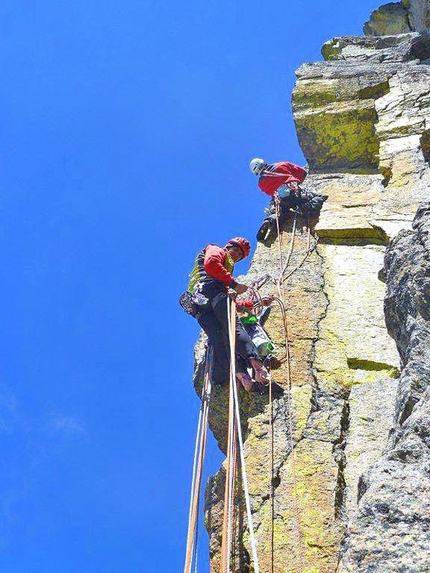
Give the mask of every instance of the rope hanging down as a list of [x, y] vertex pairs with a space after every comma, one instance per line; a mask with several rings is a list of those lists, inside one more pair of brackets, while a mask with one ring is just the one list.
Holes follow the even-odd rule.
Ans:
[[[282, 236], [280, 226], [280, 211], [279, 200], [275, 196], [277, 235], [279, 251], [279, 277], [275, 281], [272, 276], [267, 274], [255, 281], [252, 289], [257, 299], [262, 297], [257, 290], [270, 281], [276, 285], [278, 292], [278, 297], [273, 300], [279, 304], [284, 334], [285, 355], [277, 362], [285, 362], [287, 369], [287, 388], [286, 397], [288, 413], [288, 429], [291, 460], [291, 475], [293, 494], [294, 521], [298, 539], [300, 571], [304, 571], [303, 538], [300, 521], [300, 512], [297, 497], [297, 481], [295, 475], [295, 458], [292, 413], [292, 387], [291, 360], [288, 335], [288, 328], [284, 301], [285, 297], [285, 281], [302, 266], [308, 256], [315, 248], [317, 244], [317, 238], [312, 247], [309, 220], [307, 225], [308, 229], [307, 248], [305, 255], [296, 267], [286, 275], [285, 274], [290, 263], [294, 247], [297, 219], [297, 213], [294, 213], [290, 244], [285, 262], [283, 256]], [[270, 471], [271, 479], [269, 495], [271, 518], [270, 546], [271, 550], [271, 573], [274, 571], [274, 556], [275, 552], [274, 543], [275, 498], [274, 483], [274, 452], [275, 446], [274, 439], [272, 389], [272, 381], [270, 376], [269, 399], [269, 425]]]
[[[291, 463], [291, 477], [293, 485], [293, 493], [292, 500], [294, 508], [294, 519], [298, 542], [299, 550], [300, 571], [304, 571], [303, 542], [303, 538], [300, 521], [300, 512], [297, 497], [297, 482], [295, 474], [295, 456], [293, 432], [292, 409], [292, 382], [290, 349], [286, 311], [284, 302], [285, 298], [285, 282], [284, 275], [290, 261], [294, 243], [294, 238], [296, 225], [294, 220], [291, 242], [288, 256], [285, 264], [283, 264], [282, 257], [282, 241], [280, 231], [278, 234], [278, 240], [280, 255], [280, 274], [277, 283], [278, 294], [279, 296], [278, 302], [280, 306], [284, 334], [285, 356], [285, 361], [287, 369], [287, 390], [286, 394], [288, 414], [288, 427]], [[307, 255], [309, 252], [310, 237], [309, 224], [308, 226], [308, 246]], [[277, 225], [279, 231], [279, 212], [277, 212]]]
[[[226, 466], [226, 475], [220, 573], [230, 573], [234, 516], [234, 493], [238, 462], [236, 453], [239, 451], [242, 479], [248, 523], [251, 552], [255, 573], [259, 573], [259, 567], [250, 500], [244, 453], [244, 447], [240, 421], [240, 415], [235, 366], [236, 306], [233, 300], [229, 300], [227, 306], [230, 348], [230, 379], [228, 436]], [[295, 521], [300, 550], [300, 570], [304, 571], [302, 537], [297, 500], [297, 485], [294, 468], [294, 450], [292, 412], [292, 384], [287, 322], [284, 301], [284, 282], [300, 268], [317, 244], [317, 237], [311, 247], [311, 234], [308, 220], [307, 251], [302, 259], [294, 269], [285, 275], [293, 253], [298, 213], [294, 213], [290, 245], [286, 260], [283, 260], [279, 201], [276, 197], [276, 220], [278, 236], [280, 272], [277, 281], [269, 273], [254, 281], [252, 289], [257, 299], [261, 299], [259, 289], [270, 280], [277, 286], [279, 297], [274, 299], [280, 307], [285, 337], [285, 355], [281, 361], [287, 363], [287, 399], [289, 434], [291, 457], [291, 470], [294, 491]], [[193, 467], [186, 555], [184, 573], [191, 573], [193, 562], [197, 573], [197, 550], [198, 516], [203, 464], [206, 446], [209, 405], [211, 389], [211, 375], [210, 368], [212, 360], [207, 350], [204, 383], [202, 394], [202, 404], [199, 416]], [[269, 384], [269, 409], [270, 473], [271, 477], [270, 492], [271, 519], [272, 523], [271, 536], [271, 573], [274, 569], [274, 522], [275, 516], [274, 493], [274, 444], [272, 382], [270, 375]]]
[[230, 573], [231, 545], [233, 518], [232, 520], [232, 506], [234, 485], [232, 468], [236, 466], [236, 444], [238, 448], [248, 524], [252, 559], [255, 573], [259, 573], [259, 566], [250, 500], [244, 452], [243, 438], [241, 428], [239, 403], [236, 378], [235, 359], [236, 319], [236, 306], [234, 301], [228, 301], [228, 317], [230, 352], [230, 393], [229, 416], [229, 444], [227, 448], [227, 458], [226, 465], [227, 469], [224, 514], [224, 521], [220, 573]]
[[[232, 542], [232, 527], [234, 522], [234, 518], [233, 514], [234, 508], [233, 504], [234, 500], [234, 477], [236, 469], [236, 459], [235, 444], [236, 432], [233, 400], [234, 402], [232, 376], [232, 370], [230, 367], [229, 393], [228, 428], [226, 459], [226, 475], [225, 482], [224, 503], [223, 522], [221, 552], [221, 558], [220, 573], [230, 573], [231, 548]], [[230, 330], [229, 314], [230, 304], [227, 300], [228, 325]]]
[[[287, 275], [285, 274], [289, 265], [293, 250], [296, 232], [298, 212], [293, 211], [294, 215], [291, 236], [290, 249], [284, 264], [282, 260], [282, 243], [280, 229], [280, 204], [279, 199], [276, 195], [274, 199], [275, 208], [278, 244], [280, 245], [280, 270], [278, 278], [276, 279], [268, 273], [257, 278], [253, 283], [253, 288], [257, 290], [261, 288], [267, 283], [270, 282], [276, 285], [285, 283], [290, 277], [293, 274], [301, 268], [310, 254], [314, 251], [318, 243], [318, 237], [315, 232], [313, 235], [311, 232], [309, 221], [309, 217], [307, 217], [307, 249], [300, 262]], [[311, 244], [311, 238], [313, 238], [313, 244]]]
[[241, 426], [239, 405], [237, 385], [235, 375], [235, 359], [234, 346], [231, 340], [235, 341], [236, 333], [236, 305], [234, 301], [230, 302], [230, 339], [231, 359], [230, 359], [232, 374], [235, 413], [236, 417], [238, 440], [240, 458], [243, 484], [248, 522], [251, 550], [254, 566], [255, 573], [259, 573], [259, 564], [257, 555], [257, 551], [250, 500], [245, 461], [243, 440]]
[[192, 482], [190, 500], [188, 528], [184, 573], [190, 573], [194, 560], [196, 572], [197, 568], [197, 545], [198, 523], [198, 513], [204, 460], [206, 447], [209, 407], [211, 392], [211, 381], [213, 358], [213, 351], [211, 346], [208, 346], [206, 357], [203, 390], [202, 388], [201, 406], [199, 415], [195, 446], [192, 477]]

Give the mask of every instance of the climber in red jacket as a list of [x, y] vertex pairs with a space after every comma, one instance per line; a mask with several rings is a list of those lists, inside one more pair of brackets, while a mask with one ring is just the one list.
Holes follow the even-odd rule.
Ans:
[[258, 184], [261, 190], [272, 198], [272, 203], [268, 209], [269, 214], [263, 222], [257, 234], [257, 239], [264, 242], [276, 229], [276, 221], [275, 208], [273, 202], [275, 197], [280, 200], [281, 213], [285, 213], [291, 210], [295, 211], [300, 214], [309, 214], [319, 211], [327, 196], [320, 195], [315, 192], [302, 188], [301, 185], [307, 176], [307, 172], [304, 168], [289, 162], [281, 162], [269, 164], [260, 158], [253, 158], [250, 163], [250, 168], [253, 173], [259, 176], [259, 180]]
[[295, 190], [299, 184], [303, 183], [307, 173], [305, 169], [289, 162], [280, 162], [272, 164], [267, 164], [263, 159], [255, 158], [250, 163], [250, 168], [253, 173], [260, 176], [258, 184], [262, 191], [273, 198], [276, 191], [284, 186]]
[[[235, 281], [232, 275], [235, 263], [249, 255], [250, 249], [250, 243], [242, 237], [234, 237], [223, 247], [215, 245], [208, 245], [198, 253], [191, 273], [187, 292], [193, 295], [197, 310], [194, 314], [213, 346], [214, 354], [213, 380], [215, 384], [226, 384], [229, 378], [229, 364], [230, 360], [228, 322], [227, 315], [228, 289], [232, 289], [238, 294], [242, 294], [248, 289], [247, 285]], [[237, 320], [236, 327], [236, 375], [248, 392], [253, 388], [254, 381], [247, 372], [248, 366], [254, 370], [255, 380], [260, 383], [267, 384], [269, 380], [269, 375], [262, 362], [255, 346], [241, 323]], [[248, 301], [241, 301], [240, 306], [249, 307], [252, 302]]]

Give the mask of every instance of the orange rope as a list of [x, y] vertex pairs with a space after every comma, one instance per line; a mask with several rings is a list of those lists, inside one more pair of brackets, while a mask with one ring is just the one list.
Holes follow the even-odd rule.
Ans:
[[233, 449], [235, 431], [234, 430], [234, 402], [231, 375], [230, 378], [229, 404], [228, 438], [227, 445], [226, 468], [223, 521], [221, 552], [221, 558], [220, 573], [229, 573], [229, 564], [231, 547], [229, 542], [230, 538], [231, 516], [231, 491], [233, 471]]
[[270, 474], [269, 495], [269, 499], [271, 515], [271, 531], [270, 538], [271, 556], [270, 560], [271, 566], [271, 573], [274, 573], [274, 552], [275, 548], [274, 537], [275, 507], [274, 475], [274, 440], [273, 417], [272, 383], [271, 371], [270, 373], [269, 384], [269, 429], [270, 451]]
[[297, 500], [297, 483], [295, 475], [295, 456], [293, 434], [292, 405], [292, 385], [291, 358], [289, 345], [288, 330], [285, 307], [284, 302], [285, 296], [283, 283], [279, 281], [277, 286], [279, 295], [282, 319], [285, 337], [285, 354], [287, 370], [287, 400], [288, 414], [289, 436], [291, 455], [291, 474], [294, 494], [293, 499], [295, 518], [295, 525], [298, 539], [300, 570], [304, 572], [303, 542], [303, 538], [300, 521], [300, 512]]
[[230, 373], [229, 396], [229, 412], [228, 435], [226, 466], [226, 476], [224, 500], [223, 528], [222, 535], [221, 560], [220, 573], [229, 573], [230, 569], [231, 548], [232, 542], [232, 526], [234, 518], [234, 481], [236, 470], [237, 444], [237, 421], [235, 416], [234, 405], [234, 385], [236, 384], [235, 373], [236, 320], [236, 306], [233, 300], [227, 299], [227, 320], [229, 328], [230, 352]]
[[210, 362], [209, 358], [211, 355], [208, 351], [206, 360], [204, 382], [202, 393], [201, 420], [201, 425], [196, 440], [196, 450], [198, 453], [195, 475], [193, 476], [194, 482], [194, 487], [191, 496], [189, 521], [187, 537], [185, 565], [184, 568], [184, 573], [190, 573], [192, 565], [193, 553], [196, 537], [199, 503], [204, 460], [206, 448], [208, 419], [211, 384], [210, 376], [211, 374]]

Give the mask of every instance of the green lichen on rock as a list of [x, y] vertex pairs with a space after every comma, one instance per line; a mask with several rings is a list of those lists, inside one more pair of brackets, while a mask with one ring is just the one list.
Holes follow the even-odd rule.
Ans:
[[[398, 383], [398, 355], [395, 343], [387, 334], [383, 313], [384, 284], [379, 280], [386, 243], [409, 222], [419, 198], [429, 196], [428, 161], [430, 146], [427, 142], [429, 66], [418, 65], [427, 53], [426, 38], [411, 33], [404, 36], [337, 38], [322, 49], [329, 63], [304, 64], [297, 73], [298, 81], [294, 93], [295, 119], [300, 142], [311, 168], [306, 185], [329, 198], [311, 225], [320, 238], [315, 250], [302, 261], [307, 249], [306, 221], [299, 216], [290, 268], [298, 267], [285, 286], [284, 298], [291, 362], [285, 361], [285, 324], [279, 308], [274, 306], [265, 326], [280, 352], [272, 363], [272, 379], [284, 388], [284, 395], [274, 401], [272, 415], [266, 397], [250, 396], [241, 391], [240, 402], [248, 479], [261, 571], [271, 571], [272, 548], [276, 573], [336, 573], [347, 521], [349, 536], [357, 523], [354, 513], [365, 483], [367, 472], [386, 446], [394, 415], [396, 390]], [[209, 530], [213, 573], [219, 571], [219, 548], [222, 524], [224, 476], [223, 470], [212, 482], [211, 496], [207, 501], [207, 524]], [[234, 573], [253, 573], [247, 527], [242, 498], [235, 504], [243, 521], [236, 525]], [[278, 243], [258, 246], [249, 275], [243, 280], [249, 284], [268, 272], [277, 278], [279, 270]], [[227, 389], [215, 388], [210, 424], [221, 446], [225, 451]], [[360, 559], [374, 539], [375, 526], [371, 513], [376, 507], [371, 498], [362, 522], [369, 537], [362, 546], [359, 539], [354, 550]], [[292, 216], [281, 223], [284, 261], [292, 241]], [[372, 546], [366, 565], [379, 558], [382, 563], [379, 573], [389, 571], [377, 553], [381, 547]], [[408, 537], [405, 533], [402, 538], [390, 538], [390, 552]], [[277, 289], [268, 282], [261, 295], [274, 294]], [[269, 419], [273, 420], [274, 456], [271, 460], [271, 430]], [[417, 438], [414, 452], [424, 447]], [[422, 0], [411, 0], [416, 10]], [[415, 502], [408, 490], [407, 504]], [[395, 453], [403, 465], [402, 450]]]
[[335, 38], [326, 42], [325, 42], [321, 50], [321, 54], [326, 61], [337, 59], [341, 52], [343, 47], [338, 38]]
[[363, 30], [364, 34], [368, 36], [381, 36], [402, 34], [410, 32], [411, 30], [409, 23], [407, 10], [401, 1], [396, 3], [389, 3], [384, 5], [372, 12], [369, 21], [364, 25]]
[[384, 371], [388, 377], [393, 378], [397, 378], [400, 373], [398, 368], [392, 365], [380, 362], [357, 358], [348, 358], [347, 361], [349, 368], [358, 370], [362, 370], [372, 372], [379, 372]]
[[315, 110], [321, 106], [339, 101], [346, 95], [346, 89], [343, 90], [344, 94], [341, 92], [339, 84], [331, 79], [322, 79], [312, 79], [308, 80], [304, 79], [296, 86], [294, 93], [294, 109], [297, 111], [309, 109]]
[[[339, 545], [343, 530], [336, 521], [334, 512], [335, 502], [335, 490], [338, 468], [333, 458], [331, 444], [314, 440], [303, 439], [297, 446], [280, 473], [280, 484], [277, 489], [275, 498], [277, 519], [274, 534], [275, 570], [287, 573], [309, 572], [324, 573], [335, 570]], [[258, 531], [263, 564], [269, 562], [271, 550], [270, 535], [272, 526], [268, 507], [265, 507], [265, 514]], [[281, 563], [278, 559], [281, 555], [287, 556]]]
[[377, 99], [383, 96], [389, 92], [389, 83], [387, 79], [378, 84], [374, 84], [363, 88], [359, 90], [358, 95], [359, 99]]
[[314, 109], [305, 113], [297, 112], [295, 118], [298, 136], [300, 141], [306, 141], [306, 156], [310, 166], [319, 170], [326, 168], [352, 168], [359, 167], [369, 169], [375, 169], [378, 164], [378, 157], [379, 145], [374, 128], [377, 118], [373, 100], [360, 100], [353, 105], [343, 102], [327, 106], [323, 109]]
[[347, 226], [336, 228], [321, 228], [318, 233], [321, 240], [325, 243], [335, 245], [364, 245], [368, 244], [379, 245], [388, 245], [389, 238], [381, 228], [367, 224], [367, 227], [345, 227]]

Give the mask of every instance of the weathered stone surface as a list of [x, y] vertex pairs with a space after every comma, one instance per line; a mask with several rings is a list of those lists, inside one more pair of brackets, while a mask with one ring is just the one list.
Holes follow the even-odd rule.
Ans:
[[408, 14], [406, 9], [401, 2], [395, 3], [391, 2], [382, 6], [376, 10], [372, 12], [369, 22], [366, 23], [363, 29], [364, 34], [368, 36], [379, 36], [401, 34], [411, 31], [408, 18]]
[[403, 0], [404, 5], [407, 7], [410, 25], [412, 29], [419, 32], [424, 31], [430, 27], [430, 5], [429, 0]]
[[[302, 66], [298, 72], [298, 80], [294, 91], [293, 102], [298, 136], [311, 168], [330, 172], [309, 177], [309, 185], [330, 196], [330, 201], [326, 202], [316, 229], [320, 236], [336, 239], [361, 238], [374, 243], [384, 243], [403, 228], [410, 226], [413, 215], [419, 203], [426, 199], [430, 180], [428, 165], [430, 154], [430, 65], [420, 65], [421, 59], [428, 58], [430, 53], [430, 34], [425, 33], [375, 38], [338, 38], [326, 44], [323, 51], [329, 62]], [[366, 118], [362, 117], [363, 109], [367, 110]], [[360, 128], [354, 128], [356, 120]]]
[[309, 176], [307, 185], [322, 194], [329, 196], [329, 200], [324, 205], [317, 227], [318, 235], [322, 241], [328, 240], [342, 242], [359, 241], [382, 245], [387, 243], [388, 237], [383, 227], [377, 225], [374, 219], [374, 210], [385, 191], [382, 184], [383, 178], [380, 174], [370, 175], [347, 174], [335, 173]]
[[377, 64], [384, 63], [399, 63], [416, 60], [425, 60], [430, 57], [430, 38], [428, 33], [410, 33], [391, 36], [353, 37], [337, 37], [325, 43], [322, 48], [322, 54], [325, 60], [334, 60], [349, 61], [354, 65], [366, 63], [373, 63]]
[[[335, 506], [338, 466], [333, 457], [331, 443], [304, 439], [295, 448], [294, 455], [289, 457], [287, 463], [280, 469], [280, 484], [276, 491], [274, 546], [276, 558], [275, 572], [280, 573], [285, 571], [296, 573], [301, 571], [324, 572], [333, 571], [337, 563], [337, 551], [342, 535], [342, 528], [335, 515]], [[268, 572], [271, 552], [270, 535], [271, 531], [270, 508], [267, 502], [266, 511], [258, 528], [262, 569]]]
[[402, 34], [411, 31], [423, 32], [430, 26], [430, 3], [426, 0], [404, 0], [401, 2], [394, 3], [392, 2], [384, 5], [372, 12], [369, 22], [366, 23], [363, 29], [364, 33], [369, 36], [382, 36], [394, 34]]
[[382, 308], [384, 285], [377, 280], [377, 274], [383, 263], [383, 248], [375, 245], [365, 245], [361, 246], [322, 244], [319, 249], [325, 261], [325, 284], [324, 288], [329, 304], [324, 318], [320, 324], [319, 337], [316, 345], [315, 366], [320, 387], [331, 393], [344, 395], [346, 390], [355, 384], [376, 381], [383, 375], [398, 376], [398, 358], [395, 345], [386, 332]]
[[386, 378], [370, 384], [354, 386], [351, 391], [348, 402], [349, 411], [347, 436], [345, 440], [345, 468], [344, 472], [345, 486], [345, 508], [349, 517], [357, 507], [359, 478], [381, 457], [387, 445], [390, 432], [394, 425], [395, 404], [398, 386], [398, 380]]
[[305, 429], [303, 435], [305, 438], [327, 442], [336, 443], [340, 443], [342, 436], [342, 419], [344, 416], [345, 404], [344, 400], [335, 398], [327, 394], [321, 394], [318, 398], [319, 409], [314, 412], [310, 415]]
[[377, 134], [381, 140], [395, 139], [407, 136], [420, 135], [429, 127], [430, 113], [430, 67], [426, 65], [417, 66], [404, 64], [389, 80], [389, 89], [385, 95], [381, 96], [376, 103], [376, 110], [378, 114]]
[[402, 421], [407, 417], [427, 385], [430, 378], [430, 274], [430, 241], [429, 237], [430, 223], [430, 203], [421, 205], [414, 220], [413, 231], [406, 231], [398, 235], [387, 251], [385, 262], [387, 281], [387, 290], [385, 302], [385, 311], [388, 330], [395, 340], [404, 366], [401, 377], [400, 392], [397, 410], [397, 420]]
[[426, 203], [419, 209], [414, 221], [413, 231], [404, 231], [390, 244], [385, 259], [385, 272], [387, 279], [387, 291], [385, 303], [385, 313], [389, 330], [396, 341], [404, 366], [400, 377], [395, 416], [397, 425], [384, 455], [369, 471], [359, 486], [360, 500], [357, 515], [350, 523], [340, 571], [366, 572], [405, 571], [422, 572], [427, 571], [430, 557], [430, 391], [429, 387], [430, 375], [430, 258], [429, 254], [430, 204]]
[[381, 64], [381, 69], [375, 70], [374, 66], [366, 63], [359, 66], [345, 62], [326, 62], [328, 63], [305, 64], [297, 72], [298, 81], [293, 91], [293, 102], [294, 116], [298, 137], [311, 169], [318, 170], [345, 168], [370, 171], [377, 168], [379, 146], [374, 127], [377, 120], [374, 100], [388, 91], [388, 80], [397, 68], [395, 64]]
[[390, 79], [390, 91], [375, 103], [379, 121], [376, 126], [376, 131], [380, 140], [380, 172], [386, 175], [385, 191], [374, 210], [374, 222], [382, 227], [392, 236], [402, 228], [406, 222], [410, 224], [414, 212], [418, 204], [427, 199], [430, 182], [430, 173], [426, 151], [426, 134], [429, 130], [430, 120], [430, 66], [419, 66], [414, 69], [402, 69]]
[[[324, 45], [323, 54], [329, 61], [325, 63], [305, 64], [297, 71], [298, 80], [293, 92], [293, 107], [298, 137], [312, 170], [340, 170], [373, 172], [378, 166], [380, 153], [382, 157], [380, 171], [386, 179], [392, 171], [389, 148], [393, 139], [414, 135], [422, 136], [423, 132], [428, 129], [428, 100], [430, 67], [418, 63], [430, 57], [430, 37], [428, 33], [379, 38], [338, 38]], [[418, 196], [415, 206], [421, 201]]]

